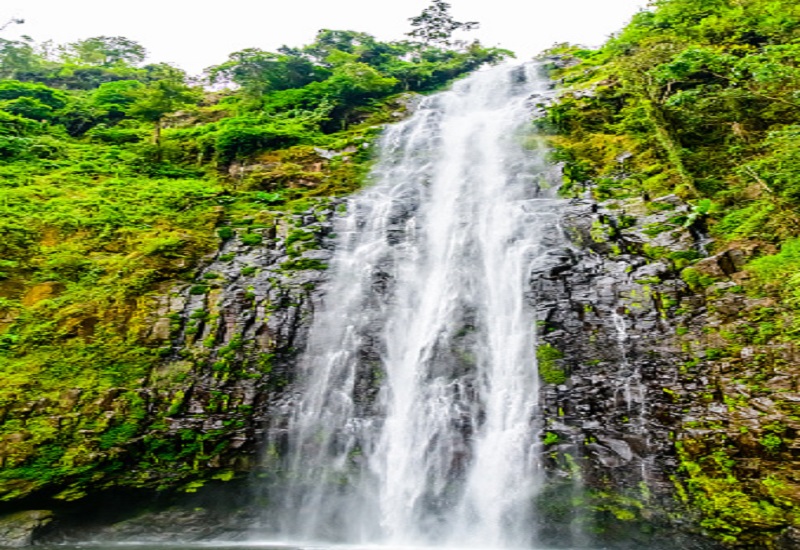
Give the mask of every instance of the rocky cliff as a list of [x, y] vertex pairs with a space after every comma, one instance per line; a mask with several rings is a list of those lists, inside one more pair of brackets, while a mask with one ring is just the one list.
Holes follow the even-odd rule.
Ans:
[[[156, 494], [195, 493], [206, 483], [217, 485], [244, 477], [257, 468], [262, 445], [262, 429], [267, 420], [273, 423], [287, 411], [294, 361], [301, 348], [318, 296], [317, 286], [324, 277], [333, 217], [339, 201], [327, 199], [298, 214], [265, 213], [244, 219], [240, 228], [221, 227], [218, 250], [201, 259], [190, 280], [164, 283], [159, 291], [143, 296], [134, 310], [141, 318], [137, 325], [136, 344], [153, 350], [156, 358], [134, 385], [112, 387], [98, 394], [95, 387], [77, 387], [63, 392], [60, 398], [7, 404], [3, 413], [6, 428], [17, 424], [17, 433], [6, 436], [3, 447], [7, 467], [4, 484], [6, 509], [43, 505], [58, 510], [67, 521], [75, 510], [92, 509], [114, 492], [129, 494], [129, 513], [149, 503]], [[26, 460], [26, 454], [37, 458], [36, 448], [27, 448], [25, 442], [39, 436], [42, 423], [59, 430], [62, 456], [52, 477], [43, 479], [36, 468], [47, 469], [49, 456]], [[88, 422], [94, 422], [92, 430], [79, 429]], [[102, 522], [104, 515], [94, 508]]]
[[[542, 495], [552, 501], [543, 507], [546, 526], [555, 542], [561, 529], [579, 527], [601, 533], [600, 540], [618, 545], [648, 543], [675, 527], [667, 515], [679, 509], [673, 481], [682, 477], [675, 441], [687, 438], [682, 429], [688, 405], [710, 381], [704, 374], [687, 376], [685, 363], [699, 364], [696, 349], [687, 349], [676, 327], [698, 322], [705, 303], [680, 276], [669, 256], [700, 248], [697, 233], [680, 225], [650, 237], [645, 229], [691, 211], [680, 199], [668, 196], [651, 202], [574, 200], [564, 202], [561, 239], [555, 238], [548, 260], [531, 273], [529, 297], [537, 311], [538, 357], [542, 381], [543, 440], [551, 482]], [[223, 231], [218, 251], [206, 257], [191, 281], [174, 284], [148, 299], [144, 339], [160, 350], [161, 359], [135, 391], [144, 412], [138, 435], [119, 448], [110, 450], [126, 467], [110, 473], [95, 487], [80, 485], [82, 493], [137, 487], [141, 504], [151, 502], [148, 491], [177, 487], [191, 494], [184, 507], [136, 521], [118, 522], [138, 507], [87, 524], [70, 513], [70, 505], [56, 504], [61, 519], [43, 540], [146, 538], [154, 541], [242, 537], [242, 525], [258, 518], [247, 510], [257, 491], [233, 499], [224, 482], [234, 491], [242, 491], [235, 479], [254, 471], [270, 477], [274, 458], [281, 450], [280, 434], [293, 404], [294, 363], [304, 344], [309, 324], [324, 293], [325, 267], [331, 253], [333, 218], [344, 202], [326, 201], [306, 212], [276, 218], [266, 213], [247, 221], [243, 229]], [[112, 428], [128, 415], [125, 389], [109, 392], [97, 406]], [[239, 502], [238, 516], [213, 507], [203, 493]], [[565, 491], [571, 496], [568, 518], [556, 518]], [[198, 498], [206, 511], [190, 514], [185, 506], [197, 507]], [[163, 525], [148, 533], [141, 525]], [[88, 497], [89, 507], [104, 497]], [[164, 504], [185, 501], [165, 499]], [[687, 537], [687, 548], [696, 543]]]

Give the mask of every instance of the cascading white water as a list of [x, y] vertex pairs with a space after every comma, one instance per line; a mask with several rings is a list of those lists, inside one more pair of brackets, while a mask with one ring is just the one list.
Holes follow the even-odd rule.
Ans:
[[533, 66], [501, 67], [475, 74], [455, 84], [452, 90], [426, 98], [409, 120], [386, 129], [371, 187], [349, 200], [348, 213], [337, 221], [337, 246], [322, 310], [317, 314], [302, 363], [296, 410], [289, 429], [286, 501], [281, 503], [285, 535], [299, 539], [358, 543], [435, 544], [482, 547], [517, 547], [533, 545], [532, 503], [539, 480], [538, 381], [534, 317], [526, 296], [532, 266], [546, 253], [545, 239], [557, 231], [558, 205], [547, 185], [551, 175], [531, 134], [532, 96], [544, 91]]

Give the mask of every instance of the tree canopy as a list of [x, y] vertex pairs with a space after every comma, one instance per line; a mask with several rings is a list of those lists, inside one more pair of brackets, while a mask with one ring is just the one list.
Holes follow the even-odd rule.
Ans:
[[430, 6], [424, 9], [421, 14], [410, 19], [413, 30], [409, 32], [408, 36], [421, 41], [425, 44], [448, 46], [452, 45], [452, 34], [457, 31], [467, 31], [479, 28], [479, 22], [460, 22], [455, 20], [449, 12], [451, 5], [443, 0], [433, 0]]
[[110, 67], [119, 64], [137, 65], [144, 61], [146, 54], [145, 48], [136, 42], [126, 38], [118, 36], [114, 37], [98, 36], [71, 43], [62, 48], [62, 57], [68, 61], [91, 66]]

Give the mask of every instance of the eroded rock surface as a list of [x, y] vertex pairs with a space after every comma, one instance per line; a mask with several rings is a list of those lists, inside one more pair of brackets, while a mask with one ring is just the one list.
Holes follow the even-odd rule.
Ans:
[[150, 341], [161, 345], [165, 358], [149, 379], [143, 394], [167, 416], [164, 437], [180, 438], [185, 433], [210, 434], [209, 443], [218, 447], [219, 453], [209, 459], [205, 467], [226, 471], [250, 471], [262, 442], [261, 430], [264, 423], [287, 415], [290, 397], [285, 390], [293, 381], [295, 358], [303, 348], [313, 312], [320, 299], [318, 287], [325, 278], [325, 270], [330, 257], [331, 235], [337, 200], [325, 205], [285, 219], [272, 226], [241, 229], [225, 241], [217, 252], [198, 273], [193, 282], [176, 286], [157, 298], [154, 313], [148, 324]]
[[0, 547], [18, 548], [28, 546], [32, 544], [37, 534], [53, 520], [53, 512], [46, 510], [30, 510], [16, 513], [0, 517]]

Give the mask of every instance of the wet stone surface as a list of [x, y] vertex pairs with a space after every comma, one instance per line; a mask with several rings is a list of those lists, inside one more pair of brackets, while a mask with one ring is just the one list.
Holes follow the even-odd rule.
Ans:
[[[668, 261], [644, 253], [646, 244], [679, 251], [695, 245], [693, 237], [685, 228], [672, 228], [655, 241], [642, 233], [641, 228], [661, 222], [666, 216], [649, 214], [641, 201], [599, 204], [589, 200], [572, 200], [563, 211], [563, 226], [569, 244], [552, 252], [553, 262], [538, 269], [531, 278], [531, 300], [536, 310], [540, 346], [552, 347], [558, 353], [551, 361], [540, 361], [540, 371], [554, 370], [564, 378], [559, 384], [543, 384], [542, 403], [547, 421], [544, 429], [558, 437], [552, 445], [550, 467], [568, 469], [563, 456], [567, 454], [581, 466], [586, 484], [632, 490], [642, 482], [665, 496], [673, 492], [669, 477], [678, 467], [670, 434], [679, 426], [680, 414], [670, 395], [682, 391], [678, 373], [682, 358], [672, 317], [682, 298], [692, 294]], [[671, 216], [687, 208], [676, 201]], [[628, 222], [635, 214], [637, 220], [628, 228], [620, 220]]]
[[244, 472], [255, 467], [262, 442], [262, 430], [264, 422], [279, 423], [286, 417], [292, 397], [285, 390], [293, 381], [295, 360], [303, 347], [313, 313], [320, 300], [318, 287], [325, 280], [335, 210], [341, 201], [333, 201], [300, 214], [287, 216], [271, 226], [237, 229], [206, 262], [190, 283], [179, 284], [156, 298], [147, 337], [153, 345], [160, 345], [165, 359], [153, 373], [142, 393], [149, 400], [153, 411], [166, 408], [169, 433], [178, 434], [183, 430], [204, 432], [217, 431], [223, 451], [207, 466], [213, 469], [230, 468]]

